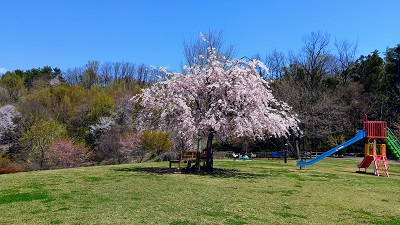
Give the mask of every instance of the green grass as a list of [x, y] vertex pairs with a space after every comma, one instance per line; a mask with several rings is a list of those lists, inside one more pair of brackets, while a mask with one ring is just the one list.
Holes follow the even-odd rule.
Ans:
[[390, 177], [377, 177], [370, 174], [356, 173], [358, 164], [362, 159], [334, 159], [330, 158], [300, 170], [295, 165], [295, 161], [290, 161], [286, 164], [277, 160], [238, 161], [226, 160], [217, 160], [215, 164], [216, 172], [212, 174], [198, 173], [191, 174], [173, 173], [167, 169], [168, 163], [149, 163], [30, 172], [0, 175], [0, 224], [169, 224], [173, 225], [186, 224], [354, 224], [400, 224], [400, 165], [391, 163], [389, 171]]

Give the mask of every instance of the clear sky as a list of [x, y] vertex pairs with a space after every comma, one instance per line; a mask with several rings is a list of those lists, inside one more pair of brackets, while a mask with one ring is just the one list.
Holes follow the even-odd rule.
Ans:
[[167, 67], [171, 70], [180, 70], [180, 64], [184, 61], [182, 40], [188, 41], [197, 39], [200, 32], [224, 30], [223, 37], [226, 44], [236, 44], [236, 57], [251, 57], [258, 53], [263, 56], [275, 49], [286, 53], [291, 50], [296, 52], [303, 46], [302, 38], [315, 30], [330, 34], [332, 43], [336, 39], [358, 43], [358, 55], [366, 55], [375, 50], [383, 52], [389, 47], [394, 47], [400, 43], [400, 0], [241, 0], [204, 0], [200, 1], [190, 0], [0, 0], [0, 74], [7, 70], [12, 71], [19, 68], [23, 70], [48, 66], [64, 69], [84, 66], [90, 59], [102, 62], [128, 62]]

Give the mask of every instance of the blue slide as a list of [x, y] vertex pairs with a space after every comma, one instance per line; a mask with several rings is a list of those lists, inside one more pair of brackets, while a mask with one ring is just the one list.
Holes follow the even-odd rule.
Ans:
[[354, 143], [366, 137], [366, 131], [364, 130], [359, 130], [355, 136], [355, 137], [339, 145], [324, 153], [319, 156], [308, 161], [298, 161], [295, 166], [299, 166], [301, 170], [302, 168], [302, 167], [311, 165], [329, 156]]

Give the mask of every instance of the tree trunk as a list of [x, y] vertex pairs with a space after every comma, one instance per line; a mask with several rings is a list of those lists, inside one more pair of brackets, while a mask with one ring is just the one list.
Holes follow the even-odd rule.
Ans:
[[214, 132], [210, 132], [208, 136], [206, 149], [207, 153], [206, 164], [206, 172], [213, 172], [213, 160], [212, 147], [212, 143], [214, 136]]
[[296, 139], [295, 143], [297, 154], [297, 158], [299, 161], [300, 157], [300, 153], [299, 144], [299, 140]]
[[40, 146], [40, 170], [43, 170], [44, 158], [44, 150], [42, 146]]

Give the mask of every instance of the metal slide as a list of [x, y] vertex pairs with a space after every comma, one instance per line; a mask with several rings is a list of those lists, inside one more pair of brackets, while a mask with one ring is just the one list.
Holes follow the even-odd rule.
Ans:
[[400, 142], [399, 140], [389, 128], [386, 128], [388, 136], [388, 139], [387, 137], [386, 142], [389, 146], [395, 156], [400, 160]]
[[335, 147], [319, 156], [308, 161], [298, 161], [295, 166], [299, 166], [301, 170], [302, 168], [302, 167], [311, 165], [329, 156], [354, 143], [366, 137], [366, 131], [364, 130], [360, 130], [356, 133], [355, 137]]

